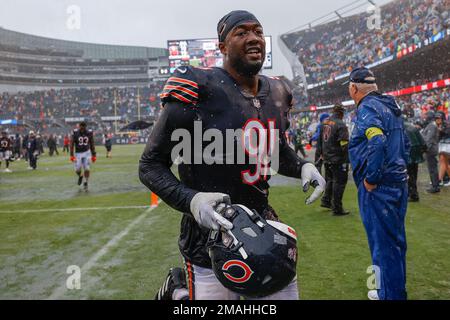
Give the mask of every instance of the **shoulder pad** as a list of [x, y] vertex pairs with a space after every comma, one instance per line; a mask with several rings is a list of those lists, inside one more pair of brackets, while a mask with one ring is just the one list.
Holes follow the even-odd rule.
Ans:
[[294, 104], [294, 98], [293, 100], [292, 90], [286, 81], [279, 77], [265, 76], [271, 84], [271, 86], [281, 93], [282, 97], [281, 96], [281, 100], [286, 102], [286, 105], [287, 109], [291, 109]]
[[163, 104], [167, 102], [173, 101], [196, 105], [198, 101], [199, 93], [199, 87], [196, 75], [195, 74], [194, 68], [190, 66], [180, 67], [176, 69], [173, 75], [168, 79], [160, 96], [161, 100]]

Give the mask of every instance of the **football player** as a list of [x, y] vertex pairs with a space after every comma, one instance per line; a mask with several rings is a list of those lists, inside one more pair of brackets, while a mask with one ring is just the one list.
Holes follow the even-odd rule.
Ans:
[[112, 157], [111, 153], [112, 147], [112, 143], [111, 136], [107, 134], [105, 134], [104, 137], [104, 143], [106, 150], [106, 158], [110, 158]]
[[[258, 212], [266, 220], [278, 220], [278, 216], [268, 202], [269, 188], [267, 170], [258, 171], [260, 164], [251, 162], [247, 153], [245, 163], [231, 164], [226, 161], [217, 161], [212, 164], [202, 156], [200, 162], [186, 160], [186, 154], [182, 155], [183, 162], [178, 166], [180, 181], [175, 177], [170, 168], [175, 159], [171, 152], [177, 144], [172, 139], [172, 133], [189, 133], [192, 138], [199, 123], [204, 133], [208, 129], [218, 130], [225, 140], [230, 129], [235, 132], [245, 129], [250, 122], [261, 128], [275, 127], [279, 132], [275, 142], [278, 146], [278, 174], [302, 179], [304, 192], [311, 185], [316, 188], [306, 201], [307, 205], [321, 197], [326, 182], [314, 166], [299, 157], [286, 141], [285, 133], [289, 126], [287, 117], [292, 104], [292, 95], [287, 85], [281, 80], [264, 76], [259, 74], [265, 58], [265, 40], [262, 26], [254, 15], [246, 11], [232, 11], [220, 20], [217, 27], [220, 51], [223, 55], [223, 68], [208, 68], [180, 67], [167, 82], [161, 95], [163, 109], [151, 133], [146, 147], [140, 161], [139, 172], [140, 180], [170, 206], [183, 213], [179, 246], [188, 275], [188, 288], [183, 288], [183, 274], [177, 269], [172, 269], [156, 298], [179, 299], [182, 291], [189, 294], [190, 299], [215, 299], [219, 300], [238, 299], [238, 295], [223, 286], [214, 275], [206, 244], [210, 230], [231, 229], [233, 224], [218, 213], [216, 206], [226, 203], [238, 203]], [[288, 286], [266, 299], [299, 299], [296, 277]], [[245, 139], [238, 141], [240, 135], [236, 135], [234, 144], [235, 152], [250, 145], [262, 146], [262, 150], [269, 150], [263, 135], [256, 139]], [[198, 139], [191, 138], [194, 156], [203, 155], [209, 146], [201, 145], [201, 150], [196, 150], [195, 143]], [[221, 160], [228, 159], [228, 150], [223, 153], [216, 152], [215, 157]], [[261, 173], [255, 177], [252, 173]]]
[[12, 144], [11, 140], [8, 136], [6, 131], [2, 131], [0, 139], [0, 169], [1, 167], [2, 161], [5, 161], [6, 168], [5, 168], [4, 172], [10, 173], [13, 172], [9, 169], [10, 159], [12, 155]]
[[37, 162], [39, 153], [37, 141], [34, 131], [30, 131], [28, 137], [26, 141], [27, 145], [26, 144], [27, 157], [29, 162], [29, 166], [28, 169], [31, 170], [36, 170], [37, 168]]
[[[90, 175], [90, 167], [91, 161], [95, 163], [96, 159], [96, 155], [93, 131], [87, 128], [86, 122], [79, 122], [79, 128], [74, 130], [72, 135], [70, 147], [70, 160], [75, 163], [75, 171], [78, 177], [77, 184], [79, 185], [83, 184], [84, 189], [88, 191], [88, 182]], [[84, 183], [83, 183], [83, 174], [85, 179]]]

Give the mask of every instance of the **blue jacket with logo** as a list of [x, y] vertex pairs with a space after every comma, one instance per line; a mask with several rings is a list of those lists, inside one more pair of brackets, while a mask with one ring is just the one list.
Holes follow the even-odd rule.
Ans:
[[409, 141], [405, 132], [401, 115], [401, 110], [393, 97], [373, 92], [362, 99], [357, 110], [357, 119], [351, 137], [349, 144], [349, 151], [350, 161], [352, 166], [354, 179], [357, 185], [365, 179], [369, 184], [395, 184], [407, 181], [407, 162], [409, 150]]

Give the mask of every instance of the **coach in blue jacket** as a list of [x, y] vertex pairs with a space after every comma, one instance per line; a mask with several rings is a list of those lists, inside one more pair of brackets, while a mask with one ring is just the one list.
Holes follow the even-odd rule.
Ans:
[[357, 119], [349, 143], [349, 154], [355, 182], [358, 188], [358, 199], [361, 217], [366, 230], [374, 269], [377, 281], [377, 290], [370, 290], [368, 296], [371, 300], [406, 299], [406, 262], [405, 257], [407, 248], [404, 223], [407, 207], [408, 192], [407, 181], [407, 164], [409, 144], [403, 125], [400, 108], [392, 96], [381, 95], [378, 90], [373, 73], [368, 68], [357, 68], [351, 72], [349, 82], [349, 92], [357, 107]]

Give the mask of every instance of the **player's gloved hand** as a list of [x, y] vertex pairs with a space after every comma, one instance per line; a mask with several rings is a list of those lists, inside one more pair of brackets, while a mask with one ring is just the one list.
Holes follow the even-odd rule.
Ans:
[[75, 156], [70, 156], [70, 160], [71, 162], [75, 162], [76, 160]]
[[320, 198], [325, 189], [326, 182], [317, 169], [312, 163], [307, 163], [302, 166], [301, 176], [303, 188], [303, 191], [306, 192], [308, 191], [310, 185], [312, 185], [315, 189], [311, 195], [304, 201], [308, 205]]
[[94, 164], [96, 161], [96, 156], [92, 156], [91, 159], [91, 160]]
[[194, 217], [198, 224], [205, 227], [209, 229], [217, 230], [224, 229], [231, 229], [234, 225], [218, 213], [216, 212], [216, 208], [221, 205], [227, 204], [231, 204], [230, 198], [227, 194], [221, 193], [198, 192], [193, 198], [190, 203], [190, 209]]

